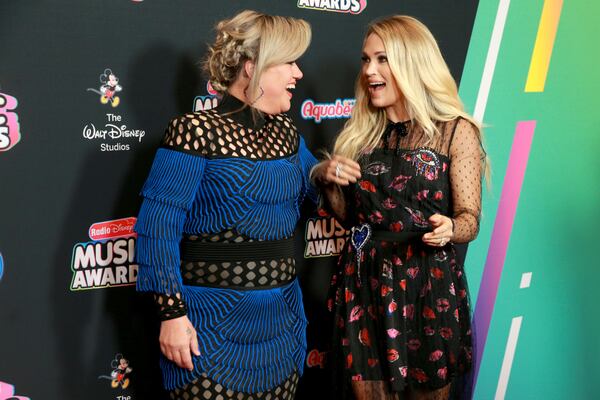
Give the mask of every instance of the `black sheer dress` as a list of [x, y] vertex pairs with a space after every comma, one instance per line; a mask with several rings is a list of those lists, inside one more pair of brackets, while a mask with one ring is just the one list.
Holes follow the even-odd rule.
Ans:
[[[469, 370], [472, 360], [472, 341], [468, 292], [463, 266], [457, 262], [454, 244], [474, 240], [478, 231], [481, 203], [481, 177], [484, 154], [477, 129], [464, 118], [438, 124], [439, 133], [431, 141], [421, 129], [410, 122], [389, 126], [378, 147], [361, 155], [358, 161], [361, 167], [362, 178], [345, 190], [345, 225], [353, 227], [353, 234], [339, 260], [337, 273], [332, 278], [328, 307], [334, 319], [334, 359], [341, 363], [335, 371], [343, 371], [343, 386], [348, 390], [350, 381], [384, 382], [390, 392], [403, 392], [407, 388], [434, 390], [446, 387], [453, 379]], [[427, 246], [421, 236], [432, 229], [427, 218], [436, 213], [451, 217], [454, 224], [453, 241], [442, 247]]]

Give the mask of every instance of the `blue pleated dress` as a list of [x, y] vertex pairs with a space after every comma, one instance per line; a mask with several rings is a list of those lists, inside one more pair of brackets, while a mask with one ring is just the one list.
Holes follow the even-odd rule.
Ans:
[[292, 236], [300, 214], [300, 206], [306, 195], [316, 201], [316, 193], [309, 179], [309, 171], [317, 162], [290, 120], [285, 114], [255, 118], [249, 108], [239, 109], [244, 105], [233, 97], [226, 97], [222, 105], [216, 109], [181, 116], [171, 121], [142, 190], [143, 201], [135, 229], [137, 233], [138, 290], [169, 295], [180, 294], [187, 308], [187, 316], [196, 328], [201, 355], [193, 356], [194, 370], [189, 372], [163, 357], [160, 362], [166, 389], [180, 388], [203, 375], [231, 390], [248, 393], [264, 392], [278, 385], [293, 373], [302, 374], [306, 350], [306, 322], [299, 285], [295, 277], [283, 286], [250, 290], [184, 284], [181, 273], [180, 243], [183, 236], [222, 232], [231, 230], [257, 241], [278, 241]]

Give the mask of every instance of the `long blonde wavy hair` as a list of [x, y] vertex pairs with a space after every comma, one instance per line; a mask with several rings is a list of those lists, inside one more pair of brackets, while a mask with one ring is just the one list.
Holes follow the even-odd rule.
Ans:
[[250, 10], [246, 10], [239, 13], [230, 19], [220, 21], [216, 27], [217, 34], [214, 44], [209, 46], [208, 53], [204, 63], [204, 70], [209, 76], [210, 83], [217, 92], [225, 93], [231, 84], [236, 80], [244, 66], [245, 61], [250, 60], [255, 63], [254, 72], [246, 89], [247, 97], [251, 100], [260, 95], [259, 81], [263, 72], [268, 68], [272, 66], [297, 60], [308, 48], [311, 38], [311, 27], [305, 20], [290, 17], [278, 16], [273, 16]]
[[[450, 121], [460, 116], [474, 124], [481, 136], [481, 127], [471, 116], [466, 113], [459, 97], [456, 84], [444, 60], [434, 37], [424, 24], [413, 17], [398, 15], [370, 23], [364, 41], [372, 34], [379, 36], [384, 44], [388, 62], [394, 80], [403, 97], [404, 105], [410, 119], [423, 129], [429, 140], [441, 134], [436, 126], [436, 122]], [[381, 139], [387, 124], [387, 114], [384, 108], [374, 107], [369, 101], [367, 77], [360, 71], [355, 87], [356, 101], [351, 117], [345, 124], [334, 145], [334, 153], [356, 160], [364, 150], [375, 147]]]

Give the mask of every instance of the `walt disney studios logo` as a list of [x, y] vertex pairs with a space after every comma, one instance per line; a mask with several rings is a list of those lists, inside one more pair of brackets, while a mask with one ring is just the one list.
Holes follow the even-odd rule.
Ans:
[[[141, 143], [146, 133], [145, 130], [129, 128], [123, 116], [113, 111], [105, 113], [106, 119], [102, 125], [98, 121], [90, 122], [83, 127], [82, 134], [84, 139], [101, 142], [99, 147], [102, 152], [127, 151], [132, 150], [133, 144], [130, 142], [136, 142]], [[99, 96], [99, 100], [102, 105], [109, 105], [113, 108], [118, 107], [121, 102], [119, 94], [123, 89], [117, 76], [110, 68], [105, 68], [103, 72], [99, 77], [100, 84], [99, 89], [87, 88], [87, 91], [95, 93]]]

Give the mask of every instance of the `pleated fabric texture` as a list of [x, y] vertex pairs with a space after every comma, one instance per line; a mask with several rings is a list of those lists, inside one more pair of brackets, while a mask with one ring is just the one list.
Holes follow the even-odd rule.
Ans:
[[142, 189], [141, 194], [144, 198], [135, 227], [138, 237], [136, 245], [136, 257], [139, 267], [136, 288], [140, 291], [150, 291], [172, 295], [182, 291], [182, 281], [180, 273], [180, 255], [179, 244], [187, 214], [197, 194], [207, 162], [206, 158], [162, 148], [157, 151], [149, 176]]
[[282, 382], [295, 371], [302, 373], [306, 351], [306, 324], [300, 288], [296, 279], [285, 286], [270, 289], [241, 291], [233, 289], [183, 285], [180, 272], [180, 240], [183, 234], [190, 235], [223, 231], [232, 229], [251, 238], [263, 240], [278, 240], [292, 236], [300, 213], [300, 205], [306, 196], [316, 201], [316, 193], [307, 174], [317, 161], [308, 150], [301, 136], [298, 151], [292, 155], [273, 159], [253, 159], [237, 157], [208, 157], [167, 147], [158, 149], [150, 174], [141, 192], [144, 199], [135, 228], [138, 235], [136, 254], [139, 267], [136, 289], [171, 295], [180, 293], [188, 308], [188, 317], [197, 330], [201, 356], [194, 358], [195, 368], [192, 372], [179, 368], [165, 358], [160, 359], [165, 387], [169, 390], [181, 387], [199, 377], [204, 372], [214, 381], [232, 390], [249, 393], [266, 391]]
[[241, 234], [264, 240], [276, 240], [292, 236], [300, 213], [300, 205], [306, 195], [316, 202], [316, 191], [310, 183], [308, 172], [317, 161], [308, 150], [301, 138], [298, 152], [287, 157], [269, 160], [255, 160], [243, 158], [207, 158], [166, 148], [158, 150], [148, 178], [141, 193], [144, 198], [135, 228], [138, 235], [137, 250], [137, 259], [139, 266], [137, 290], [170, 294], [181, 293], [180, 260], [179, 241], [183, 233], [192, 234], [218, 232], [233, 228]]
[[188, 317], [197, 329], [201, 355], [193, 358], [196, 367], [192, 372], [179, 368], [161, 355], [161, 367], [165, 386], [169, 391], [182, 386], [200, 377], [203, 371], [214, 381], [231, 390], [249, 393], [266, 391], [282, 382], [295, 371], [302, 374], [306, 350], [306, 340], [305, 331], [307, 322], [304, 313], [301, 293], [297, 279], [286, 285], [271, 289], [242, 291], [224, 288], [217, 288], [197, 286], [185, 286], [183, 294], [188, 305]]
[[[297, 153], [302, 170], [303, 182], [303, 194], [314, 203], [319, 204], [318, 200], [319, 194], [316, 186], [312, 184], [310, 174], [311, 169], [319, 162], [308, 149], [306, 146], [304, 138], [300, 136], [298, 153]], [[304, 198], [299, 198], [299, 206], [302, 202]]]

